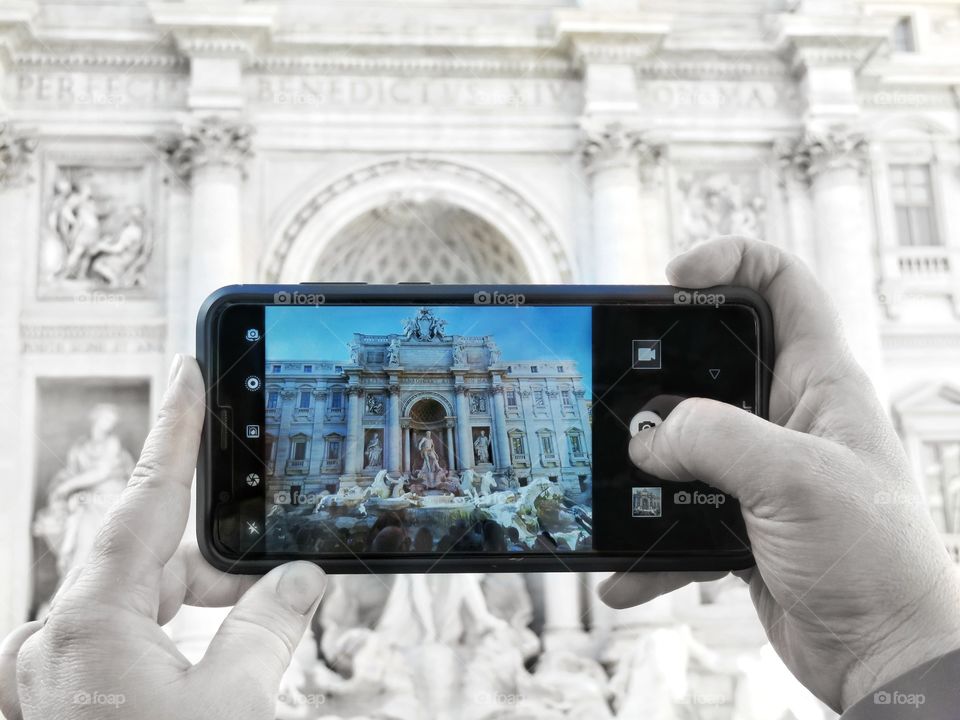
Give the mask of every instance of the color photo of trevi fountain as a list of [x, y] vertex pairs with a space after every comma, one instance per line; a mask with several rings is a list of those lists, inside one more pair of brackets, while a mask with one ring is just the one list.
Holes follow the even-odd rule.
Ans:
[[[590, 468], [590, 309], [562, 307], [328, 308], [272, 307], [267, 312], [266, 440], [268, 495], [267, 541], [271, 549], [311, 553], [348, 553], [573, 552], [591, 549], [592, 522]], [[452, 316], [470, 335], [446, 330]], [[381, 334], [349, 330], [391, 328], [397, 331]], [[531, 348], [539, 354], [527, 359], [514, 359]], [[308, 359], [290, 361], [290, 352]]]

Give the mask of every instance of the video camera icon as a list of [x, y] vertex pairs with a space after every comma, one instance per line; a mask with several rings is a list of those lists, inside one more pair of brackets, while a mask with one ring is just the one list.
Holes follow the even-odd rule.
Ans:
[[644, 339], [634, 339], [632, 345], [631, 368], [637, 370], [660, 370], [662, 361], [661, 356], [661, 341], [658, 339], [654, 340]]

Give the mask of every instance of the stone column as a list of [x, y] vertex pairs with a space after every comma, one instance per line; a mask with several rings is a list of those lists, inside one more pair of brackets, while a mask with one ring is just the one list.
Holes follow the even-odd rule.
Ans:
[[601, 124], [588, 121], [584, 125], [584, 136], [581, 156], [589, 179], [592, 199], [591, 224], [592, 229], [591, 264], [594, 280], [600, 283], [638, 283], [651, 276], [659, 277], [662, 272], [663, 256], [657, 247], [664, 239], [645, 236], [645, 229], [640, 171], [642, 166], [648, 167], [658, 163], [660, 148], [645, 139], [643, 133], [617, 122]]
[[310, 465], [307, 477], [316, 481], [321, 476], [324, 459], [324, 441], [322, 436], [325, 420], [328, 391], [324, 385], [313, 389], [313, 417], [312, 444], [310, 455]]
[[879, 333], [880, 313], [877, 297], [877, 249], [868, 217], [861, 175], [867, 161], [867, 143], [863, 134], [848, 125], [838, 124], [818, 129], [809, 129], [795, 144], [785, 159], [796, 173], [809, 183], [813, 213], [813, 252], [816, 262], [816, 275], [835, 301], [849, 343], [854, 355], [883, 394], [883, 358]]
[[175, 175], [191, 189], [191, 238], [189, 259], [188, 316], [194, 316], [207, 295], [218, 287], [243, 282], [243, 264], [241, 220], [242, 184], [245, 177], [245, 163], [251, 156], [252, 127], [242, 122], [213, 115], [190, 119], [185, 123], [180, 136], [163, 140], [161, 146]]
[[448, 421], [446, 428], [446, 435], [445, 439], [447, 450], [448, 471], [453, 472], [455, 468], [455, 452], [453, 426]]
[[459, 461], [459, 470], [471, 469], [474, 465], [474, 460], [468, 401], [466, 388], [461, 384], [454, 387], [456, 397], [455, 404], [456, 410], [457, 454]]
[[349, 385], [346, 390], [348, 397], [345, 476], [357, 476], [362, 466], [362, 424], [360, 396], [362, 391], [358, 385]]
[[399, 384], [390, 383], [387, 389], [387, 412], [386, 451], [387, 455], [386, 466], [389, 472], [401, 472], [401, 437], [400, 414], [400, 391]]
[[563, 573], [547, 573], [543, 575], [544, 607], [544, 622], [543, 639], [545, 651], [569, 651], [577, 653], [585, 652], [587, 645], [587, 636], [584, 629], [584, 619], [581, 604], [581, 595], [583, 576], [579, 573], [567, 572]]
[[494, 455], [497, 468], [502, 470], [507, 468], [511, 465], [509, 443], [506, 425], [506, 414], [504, 392], [504, 387], [500, 384], [492, 386], [492, 410], [491, 414], [493, 427]]
[[412, 457], [411, 428], [407, 426], [403, 428], [405, 455], [403, 459], [403, 463], [405, 471], [408, 474], [412, 472]]
[[34, 477], [24, 477], [24, 468], [30, 464], [26, 455], [33, 448], [18, 441], [23, 423], [21, 412], [22, 398], [20, 317], [23, 292], [24, 253], [37, 234], [31, 222], [31, 208], [39, 206], [39, 187], [33, 180], [31, 169], [36, 143], [32, 137], [20, 133], [10, 123], [0, 123], [0, 258], [0, 369], [0, 399], [6, 411], [0, 414], [0, 435], [7, 440], [4, 453], [0, 454], [0, 476], [8, 480], [2, 484], [7, 521], [0, 525], [0, 576], [7, 579], [0, 587], [0, 632], [4, 637], [16, 626], [26, 621], [31, 596], [32, 530], [32, 514], [34, 510]]

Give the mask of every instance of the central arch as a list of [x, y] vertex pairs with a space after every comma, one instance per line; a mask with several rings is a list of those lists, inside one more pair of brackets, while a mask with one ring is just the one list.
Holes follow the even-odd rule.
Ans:
[[[485, 171], [443, 159], [415, 156], [408, 156], [359, 168], [312, 192], [281, 220], [277, 231], [261, 262], [260, 275], [265, 282], [295, 283], [306, 280], [322, 262], [329, 262], [356, 229], [355, 224], [384, 208], [433, 206], [448, 208], [451, 213], [463, 212], [474, 218], [474, 226], [483, 227], [504, 267], [518, 268], [520, 277], [534, 283], [565, 283], [574, 281], [573, 270], [564, 245], [548, 220], [530, 201], [506, 183]], [[348, 263], [342, 267], [355, 269], [363, 263]], [[487, 254], [482, 254], [478, 268], [483, 268]], [[482, 281], [499, 281], [487, 274]]]

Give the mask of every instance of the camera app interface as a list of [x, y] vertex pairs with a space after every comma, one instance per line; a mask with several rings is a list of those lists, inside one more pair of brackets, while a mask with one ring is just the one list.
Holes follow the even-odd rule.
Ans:
[[263, 424], [246, 428], [262, 443], [265, 504], [263, 538], [267, 552], [316, 554], [530, 552], [557, 553], [590, 551], [593, 547], [593, 445], [591, 423], [593, 369], [592, 308], [570, 306], [267, 306], [264, 319], [265, 365], [260, 387], [246, 389], [263, 395]]

